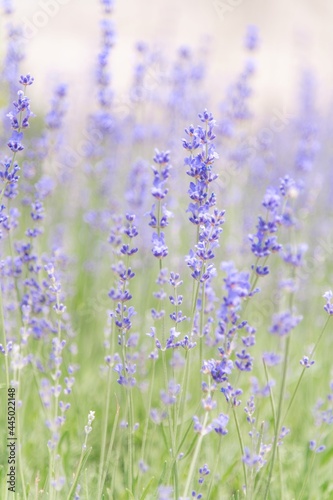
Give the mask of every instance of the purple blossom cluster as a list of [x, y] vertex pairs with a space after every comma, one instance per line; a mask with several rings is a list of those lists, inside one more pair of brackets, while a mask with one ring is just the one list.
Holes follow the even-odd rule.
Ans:
[[[269, 267], [265, 265], [268, 257], [274, 253], [281, 253], [283, 246], [278, 241], [276, 234], [281, 226], [288, 228], [295, 226], [296, 222], [290, 201], [299, 195], [300, 188], [292, 178], [286, 176], [280, 180], [280, 185], [279, 189], [273, 188], [268, 188], [262, 202], [262, 206], [266, 209], [266, 213], [265, 217], [261, 216], [258, 217], [257, 231], [256, 235], [250, 234], [249, 239], [251, 243], [251, 251], [256, 257], [256, 263], [253, 269], [258, 276], [266, 276], [269, 272]], [[285, 245], [282, 256], [286, 262], [299, 267], [302, 263], [302, 256], [306, 250], [306, 246], [301, 244], [294, 254], [292, 246]], [[259, 265], [259, 261], [264, 259], [263, 265]]]
[[152, 252], [155, 257], [161, 260], [168, 255], [168, 248], [165, 242], [165, 237], [164, 232], [160, 230], [163, 229], [168, 225], [171, 214], [166, 207], [165, 199], [168, 193], [168, 189], [165, 184], [170, 176], [170, 171], [171, 167], [170, 163], [169, 152], [161, 152], [156, 149], [154, 158], [154, 162], [156, 166], [152, 166], [154, 177], [151, 193], [155, 201], [149, 214], [150, 218], [149, 226], [156, 230], [152, 236]]
[[284, 311], [273, 316], [272, 326], [270, 328], [269, 332], [275, 335], [284, 336], [289, 334], [291, 330], [295, 328], [299, 324], [302, 319], [302, 316], [297, 316], [293, 315], [290, 311]]
[[200, 125], [195, 128], [192, 124], [185, 131], [189, 138], [183, 139], [183, 148], [189, 152], [190, 156], [184, 160], [188, 169], [186, 173], [194, 179], [190, 183], [188, 193], [191, 200], [186, 211], [190, 213], [189, 221], [197, 227], [197, 243], [186, 258], [187, 264], [191, 271], [192, 278], [202, 284], [208, 282], [217, 272], [211, 261], [215, 258], [214, 249], [219, 246], [219, 239], [224, 221], [224, 212], [214, 208], [216, 204], [215, 192], [209, 193], [209, 187], [212, 182], [217, 179], [217, 175], [212, 171], [213, 165], [218, 156], [213, 142], [216, 136], [213, 131], [215, 125], [215, 121], [212, 114], [205, 110], [198, 115], [201, 122], [204, 126]]
[[65, 100], [67, 93], [67, 85], [62, 83], [55, 88], [53, 98], [51, 102], [51, 109], [47, 114], [45, 118], [45, 122], [48, 128], [53, 130], [56, 129], [61, 129], [63, 123], [63, 119], [66, 112], [66, 105]]
[[[96, 496], [121, 497], [125, 489], [130, 497], [185, 498], [222, 497], [226, 492], [225, 470], [235, 469], [232, 487], [252, 498], [277, 497], [276, 460], [284, 467], [278, 448], [292, 440], [298, 447], [305, 434], [295, 432], [303, 417], [293, 407], [306, 389], [309, 401], [316, 391], [320, 358], [330, 343], [318, 349], [333, 315], [333, 291], [324, 293], [326, 320], [318, 337], [313, 336], [322, 319], [311, 320], [317, 312], [316, 287], [332, 277], [322, 263], [331, 252], [330, 243], [320, 240], [323, 230], [315, 221], [316, 186], [313, 166], [319, 147], [315, 108], [309, 96], [313, 91], [311, 80], [305, 82], [301, 118], [297, 124], [296, 157], [289, 174], [281, 171], [274, 159], [276, 137], [268, 139], [259, 134], [254, 159], [248, 150], [251, 84], [256, 64], [250, 59], [222, 102], [219, 125], [204, 105], [216, 107], [215, 97], [202, 92], [208, 53], [182, 46], [171, 65], [157, 47], [137, 43], [133, 85], [125, 97], [113, 89], [109, 62], [115, 42], [115, 30], [110, 18], [115, 6], [113, 0], [102, 0], [101, 42], [94, 79], [97, 100], [95, 109], [85, 100], [83, 133], [89, 142], [78, 140], [66, 131], [77, 130], [77, 118], [66, 113], [74, 92], [64, 82], [54, 88], [47, 111], [25, 137], [32, 115], [27, 90], [35, 80], [29, 73], [16, 78], [21, 55], [17, 41], [19, 30], [11, 28], [3, 73], [9, 83], [8, 94], [16, 92], [12, 110], [2, 109], [12, 133], [2, 132], [6, 153], [0, 166], [0, 314], [2, 387], [17, 389], [17, 407], [20, 412], [18, 432], [41, 414], [45, 425], [40, 461], [22, 468], [18, 494], [25, 498], [29, 493], [24, 481], [35, 476], [38, 497], [39, 463], [44, 491], [53, 500], [60, 495], [80, 498], [83, 465], [97, 460]], [[75, 408], [86, 403], [89, 396], [96, 404], [97, 431], [101, 438], [94, 441], [95, 452], [88, 458], [87, 440], [92, 431], [96, 411], [89, 411], [77, 460], [66, 455], [67, 432], [72, 439]], [[318, 400], [313, 412], [317, 432], [310, 433], [309, 449], [317, 454], [325, 452], [332, 420], [333, 383], [325, 400]], [[242, 246], [243, 232], [256, 212], [258, 190], [265, 190], [254, 234], [247, 235], [251, 244]], [[245, 48], [251, 56], [260, 44], [258, 28], [250, 25], [245, 38]], [[178, 129], [193, 117], [193, 109], [201, 109], [198, 126], [188, 125], [181, 143]], [[221, 196], [228, 216], [225, 246], [219, 248], [225, 212], [218, 208]], [[35, 435], [22, 436], [21, 454], [28, 457]], [[151, 170], [148, 156], [157, 144], [164, 144], [165, 150], [155, 149]], [[232, 164], [230, 185], [220, 182]], [[303, 389], [303, 378], [314, 376], [315, 382]], [[261, 290], [256, 286], [260, 277], [270, 274]], [[256, 187], [253, 180], [260, 169], [265, 173]], [[306, 263], [312, 254], [315, 271], [311, 274]], [[8, 17], [13, 11], [11, 2], [3, 2]], [[78, 353], [82, 367], [78, 378], [75, 360]], [[99, 343], [104, 324], [104, 355]], [[204, 461], [213, 454], [216, 459], [209, 467]], [[179, 168], [185, 148], [185, 170]], [[164, 463], [159, 479], [155, 480], [156, 470]], [[105, 356], [99, 374], [94, 368]], [[78, 462], [76, 471], [68, 471], [70, 464]], [[327, 377], [328, 360], [320, 375]], [[126, 112], [118, 112], [118, 104], [126, 106]], [[308, 244], [300, 242], [308, 231]]]
[[[136, 313], [134, 307], [126, 305], [132, 299], [132, 295], [129, 289], [129, 285], [135, 274], [129, 264], [131, 257], [138, 252], [138, 248], [133, 244], [133, 240], [138, 236], [138, 231], [135, 225], [135, 215], [131, 214], [126, 214], [123, 222], [118, 218], [117, 235], [112, 231], [109, 241], [113, 247], [116, 255], [120, 257], [117, 263], [111, 267], [115, 276], [115, 285], [109, 292], [109, 296], [113, 302], [115, 308], [110, 312], [110, 316], [118, 334], [118, 345], [122, 347], [121, 356], [117, 356], [117, 361], [113, 369], [118, 373], [118, 384], [131, 387], [136, 384], [136, 380], [134, 376], [136, 369], [136, 365], [131, 354], [128, 350], [135, 348], [138, 340], [137, 335], [130, 334], [132, 327], [132, 318]], [[110, 362], [108, 356], [105, 360], [107, 364]]]
[[[154, 339], [156, 349], [164, 351], [170, 349], [176, 350], [177, 348], [181, 347], [187, 351], [196, 347], [196, 343], [194, 339], [194, 335], [186, 335], [182, 338], [179, 331], [180, 324], [184, 322], [187, 318], [186, 317], [179, 308], [183, 301], [183, 295], [178, 293], [178, 288], [182, 285], [183, 281], [179, 279], [180, 275], [171, 271], [168, 278], [168, 269], [162, 269], [156, 281], [161, 288], [156, 292], [154, 292], [154, 297], [162, 304], [167, 297], [167, 294], [164, 290], [164, 286], [167, 284], [172, 287], [173, 294], [169, 294], [169, 303], [176, 308], [168, 315], [174, 325], [169, 329], [169, 335], [165, 341], [159, 339], [156, 334], [156, 327], [151, 327], [150, 332], [146, 335]], [[155, 322], [165, 319], [165, 310], [160, 307], [158, 312], [154, 307], [151, 311], [152, 317]], [[151, 357], [156, 357], [152, 353]]]
[[[22, 142], [23, 136], [23, 132], [29, 125], [29, 121], [30, 117], [34, 116], [30, 108], [30, 101], [22, 89], [17, 92], [17, 100], [13, 102], [14, 109], [6, 115], [10, 120], [12, 131], [11, 139], [6, 143], [12, 154], [12, 157], [5, 157], [1, 163], [0, 178], [2, 186], [0, 192], [0, 203], [4, 197], [11, 199], [15, 198], [17, 195], [18, 172], [20, 169], [16, 159], [16, 154], [24, 149]], [[20, 77], [19, 83], [25, 88], [33, 83], [34, 79], [30, 74]], [[0, 217], [1, 225], [6, 224], [8, 217], [5, 213], [5, 206], [1, 203], [0, 212]]]
[[112, 12], [112, 2], [106, 2], [101, 0], [105, 10], [104, 11], [105, 16], [101, 22], [102, 40], [101, 49], [98, 55], [98, 63], [96, 73], [96, 80], [99, 88], [98, 95], [98, 100], [101, 108], [108, 109], [110, 106], [112, 99], [112, 93], [109, 87], [110, 87], [111, 78], [108, 66], [111, 50], [115, 42], [115, 30], [112, 21], [106, 16]]
[[189, 219], [194, 225], [199, 225], [205, 222], [204, 216], [216, 203], [216, 198], [214, 192], [209, 195], [208, 190], [209, 184], [217, 179], [217, 174], [212, 172], [212, 167], [216, 158], [218, 158], [213, 141], [216, 137], [213, 131], [215, 125], [215, 121], [211, 113], [206, 110], [198, 115], [201, 121], [206, 127], [190, 125], [185, 131], [188, 137], [183, 140], [183, 146], [185, 150], [189, 152], [190, 156], [185, 159], [185, 165], [188, 167], [187, 174], [195, 180], [190, 183], [188, 193], [192, 201], [189, 203], [187, 211], [191, 214]]
[[229, 418], [226, 414], [221, 413], [218, 417], [214, 419], [206, 426], [202, 424], [197, 416], [193, 417], [194, 424], [194, 428], [195, 432], [197, 432], [202, 435], [206, 435], [213, 431], [219, 435], [223, 436], [227, 434], [227, 426]]
[[332, 305], [333, 294], [331, 290], [330, 290], [326, 292], [325, 293], [323, 296], [326, 300], [326, 305], [325, 303], [324, 309], [329, 315], [333, 315], [333, 303]]

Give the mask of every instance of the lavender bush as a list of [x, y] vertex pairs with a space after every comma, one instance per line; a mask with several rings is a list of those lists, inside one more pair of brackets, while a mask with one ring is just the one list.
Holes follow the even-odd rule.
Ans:
[[[75, 143], [76, 117], [67, 112], [71, 90], [64, 81], [48, 89], [49, 107], [45, 109], [28, 97], [35, 78], [20, 71], [24, 52], [19, 27], [8, 24], [7, 47], [1, 70], [4, 83], [1, 90], [2, 135], [0, 205], [1, 452], [1, 498], [186, 500], [195, 499], [330, 499], [333, 495], [331, 474], [332, 440], [331, 318], [333, 314], [330, 176], [326, 137], [319, 125], [328, 120], [316, 112], [313, 76], [304, 73], [298, 117], [276, 133], [256, 117], [251, 101], [259, 36], [256, 26], [249, 26], [245, 39], [245, 65], [239, 76], [219, 96], [212, 96], [205, 76], [209, 59], [203, 51], [182, 46], [177, 54], [164, 54], [140, 41], [135, 49], [137, 60], [128, 94], [119, 99], [112, 86], [112, 54], [116, 46], [112, 1], [101, 0], [101, 39], [94, 71], [95, 100], [87, 99], [84, 142]], [[4, 13], [10, 22], [13, 6], [4, 1]], [[159, 83], [154, 85], [149, 77], [153, 71]]]

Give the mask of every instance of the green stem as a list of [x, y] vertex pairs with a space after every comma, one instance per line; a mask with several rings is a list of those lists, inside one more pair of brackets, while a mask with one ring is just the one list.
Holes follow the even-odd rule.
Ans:
[[102, 442], [100, 460], [99, 466], [98, 489], [98, 498], [101, 498], [102, 484], [102, 477], [104, 464], [106, 445], [107, 433], [108, 419], [110, 403], [110, 399], [111, 377], [111, 367], [108, 367], [107, 385], [106, 392], [106, 396], [105, 415], [103, 432], [102, 437]]
[[[254, 499], [258, 498], [258, 496], [256, 492], [261, 490], [260, 489], [261, 485], [263, 476], [259, 477], [258, 481], [257, 482], [258, 475], [258, 471], [257, 473], [253, 483], [252, 484], [251, 497], [249, 498], [254, 498]], [[256, 450], [256, 454], [259, 455], [260, 453], [261, 446], [263, 441], [264, 429], [265, 422], [263, 420], [260, 426], [260, 428], [259, 437]]]
[[[236, 411], [235, 410], [234, 406], [232, 406], [232, 409], [235, 421], [238, 438], [241, 450], [241, 451], [242, 456], [246, 455], [245, 454], [243, 442], [241, 434], [238, 420]], [[243, 472], [245, 484], [245, 491], [247, 492], [248, 487], [247, 476], [246, 466], [243, 460], [242, 461]]]
[[[51, 451], [50, 449], [50, 459], [49, 482], [49, 495], [51, 500], [57, 497], [57, 493], [55, 489], [52, 485], [52, 481], [55, 476], [55, 458], [57, 454], [58, 442]], [[58, 410], [59, 404], [58, 402], [59, 396], [55, 394], [55, 402], [54, 409], [53, 422], [56, 423], [58, 416]], [[59, 344], [60, 346], [61, 338], [61, 318], [59, 315], [58, 319], [58, 323], [57, 336]], [[56, 300], [59, 312], [60, 308], [60, 292], [56, 292]], [[55, 372], [54, 376], [55, 384], [59, 378]]]
[[[283, 424], [288, 414], [293, 403], [298, 390], [305, 372], [307, 368], [305, 367], [304, 367], [301, 373], [299, 378], [295, 389], [291, 398], [288, 406], [283, 419], [282, 418], [282, 422]], [[321, 340], [329, 322], [331, 316], [328, 316], [327, 320], [323, 328], [321, 333], [318, 338], [311, 352], [309, 357], [309, 361], [311, 361], [318, 346]]]
[[[277, 432], [277, 428], [275, 403], [274, 400], [272, 391], [270, 386], [269, 386], [270, 400], [272, 410], [274, 425], [275, 432]], [[264, 360], [263, 361], [263, 362], [265, 374], [267, 385], [269, 385], [268, 370], [267, 371], [267, 366]]]
[[[203, 341], [204, 333], [203, 335], [204, 323], [204, 319], [205, 299], [205, 288], [206, 282], [204, 282], [202, 288], [201, 308], [200, 315], [200, 321], [199, 342], [199, 368], [200, 370], [202, 366], [203, 356]], [[204, 271], [205, 273], [205, 268]]]
[[[199, 280], [196, 281], [195, 286], [193, 297], [192, 310], [192, 330], [193, 328], [194, 318], [196, 309], [199, 292], [200, 284], [200, 277]], [[201, 278], [201, 273], [200, 276]]]
[[1, 326], [3, 334], [3, 345], [5, 352], [4, 356], [5, 360], [5, 364], [6, 384], [6, 389], [8, 390], [10, 384], [9, 381], [9, 370], [8, 361], [7, 346], [7, 342], [5, 328], [4, 312], [3, 307], [3, 301], [2, 288], [0, 283], [0, 316]]
[[[18, 449], [18, 461], [20, 478], [22, 486], [23, 496], [24, 500], [27, 500], [25, 484], [23, 469], [23, 464], [21, 448], [21, 440], [20, 438], [19, 440]], [[19, 438], [22, 435], [21, 430], [21, 424], [20, 411], [22, 407], [18, 409], [17, 418], [17, 424], [18, 434]], [[20, 395], [20, 379], [18, 382], [18, 388], [17, 401], [19, 401]]]
[[314, 465], [315, 457], [315, 452], [313, 452], [313, 455], [309, 470], [309, 472], [305, 475], [305, 479], [302, 486], [301, 490], [298, 497], [297, 496], [297, 500], [301, 500], [303, 496], [305, 489], [306, 486], [308, 482], [309, 477], [311, 477], [312, 470]]
[[216, 475], [217, 471], [217, 469], [220, 465], [220, 455], [222, 443], [222, 439], [219, 439], [218, 442], [218, 447], [216, 455], [215, 454], [214, 467], [211, 476], [207, 493], [207, 497], [205, 498], [210, 499], [211, 497], [211, 493]]
[[[83, 447], [81, 451], [80, 459], [79, 462], [74, 478], [73, 482], [67, 497], [67, 500], [72, 500], [73, 498], [73, 494], [75, 490], [76, 485], [80, 475], [84, 459], [85, 458], [87, 458], [91, 450], [91, 449], [86, 452], [88, 453], [85, 453], [86, 449]], [[87, 436], [86, 434], [85, 442], [84, 446], [86, 446], [87, 440]]]
[[193, 478], [194, 472], [195, 472], [195, 468], [197, 465], [197, 461], [199, 454], [204, 434], [208, 419], [208, 412], [206, 412], [205, 415], [201, 433], [197, 442], [196, 445], [191, 463], [184, 491], [183, 497], [185, 500], [188, 496], [188, 495]]
[[152, 397], [155, 380], [155, 366], [156, 362], [154, 361], [153, 360], [152, 374], [150, 378], [149, 376], [149, 380], [151, 381], [149, 389], [148, 402], [148, 406], [147, 417], [145, 422], [145, 426], [143, 436], [142, 450], [141, 452], [142, 460], [145, 461], [145, 455], [146, 447], [150, 417], [150, 413], [152, 401]]
[[[276, 411], [275, 404], [272, 391], [270, 387], [269, 386], [270, 396], [270, 401], [271, 405], [274, 424], [275, 433], [277, 433], [278, 432], [276, 416]], [[280, 462], [279, 447], [277, 450], [279, 466], [280, 487], [280, 497], [282, 498], [283, 487], [282, 474], [283, 474], [282, 469], [281, 460]], [[267, 385], [269, 382], [267, 367], [265, 362], [263, 361]]]
[[[180, 403], [179, 404], [177, 414], [177, 418], [176, 423], [178, 424], [180, 414], [184, 417], [185, 413], [185, 405], [186, 401], [188, 384], [189, 380], [189, 367], [190, 351], [188, 350], [186, 351], [185, 352], [185, 368], [183, 372], [183, 377], [181, 385]], [[184, 418], [181, 419], [180, 427], [179, 436], [180, 434], [180, 439], [182, 439], [183, 428], [184, 422]]]
[[[172, 454], [172, 459], [176, 458], [175, 457], [176, 451], [175, 434], [172, 419], [170, 412], [169, 410], [167, 413], [168, 417], [169, 431], [170, 439]], [[166, 352], [162, 350], [162, 359], [163, 369], [164, 379], [166, 390], [168, 390], [168, 377], [166, 361]], [[174, 480], [178, 479], [178, 475], [175, 468], [177, 467], [176, 461], [174, 464], [174, 471], [175, 475]]]
[[108, 469], [111, 458], [116, 433], [118, 428], [118, 424], [120, 409], [120, 407], [117, 400], [116, 411], [116, 413], [110, 441], [107, 454], [106, 463], [104, 467], [104, 470], [101, 483], [101, 492], [100, 490], [101, 496], [97, 497], [102, 499], [102, 493], [105, 482]]
[[133, 490], [134, 482], [134, 447], [133, 430], [134, 426], [133, 409], [133, 399], [132, 388], [129, 388], [128, 390], [129, 408], [128, 406], [129, 412], [129, 442], [128, 440], [129, 448], [129, 463], [130, 461], [129, 468], [130, 474], [129, 479], [129, 483], [130, 491], [134, 494]]
[[286, 340], [284, 360], [282, 381], [280, 390], [278, 406], [275, 434], [274, 439], [272, 453], [267, 484], [264, 499], [265, 500], [268, 498], [269, 490], [273, 472], [276, 451], [279, 434], [282, 410], [284, 392], [285, 390], [286, 379], [288, 360], [290, 344], [290, 336], [288, 336]]

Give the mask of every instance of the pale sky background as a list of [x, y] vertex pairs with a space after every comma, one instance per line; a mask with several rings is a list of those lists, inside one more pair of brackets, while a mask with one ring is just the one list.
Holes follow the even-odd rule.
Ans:
[[[257, 65], [256, 96], [266, 106], [293, 106], [296, 100], [300, 71], [304, 68], [312, 68], [316, 75], [320, 107], [325, 106], [332, 93], [333, 69], [332, 59], [333, 45], [333, 1], [329, 0], [122, 0], [116, 0], [114, 17], [117, 33], [117, 43], [113, 55], [113, 75], [115, 88], [121, 90], [131, 75], [133, 64], [133, 48], [136, 41], [143, 40], [160, 46], [172, 54], [179, 45], [186, 44], [196, 46], [207, 33], [212, 39], [212, 56], [210, 76], [212, 90], [222, 98], [227, 84], [235, 78], [241, 70], [244, 61], [243, 38], [248, 23], [259, 26], [261, 42]], [[99, 0], [13, 0], [16, 7], [15, 21], [23, 24], [29, 35], [26, 49], [27, 55], [23, 68], [35, 76], [34, 92], [42, 98], [48, 94], [46, 90], [56, 78], [69, 82], [79, 100], [89, 88], [89, 73], [93, 67], [99, 48], [99, 20], [102, 16]], [[52, 15], [46, 15], [41, 5], [53, 7]]]

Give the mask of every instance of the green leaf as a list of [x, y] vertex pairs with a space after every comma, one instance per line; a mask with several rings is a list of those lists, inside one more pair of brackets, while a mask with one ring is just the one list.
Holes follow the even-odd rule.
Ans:
[[154, 475], [150, 480], [147, 485], [144, 489], [142, 494], [140, 498], [140, 500], [144, 500], [146, 497], [151, 485], [153, 482], [155, 478]]
[[135, 498], [132, 492], [127, 488], [126, 487], [126, 491], [129, 495], [131, 499], [135, 500]]

